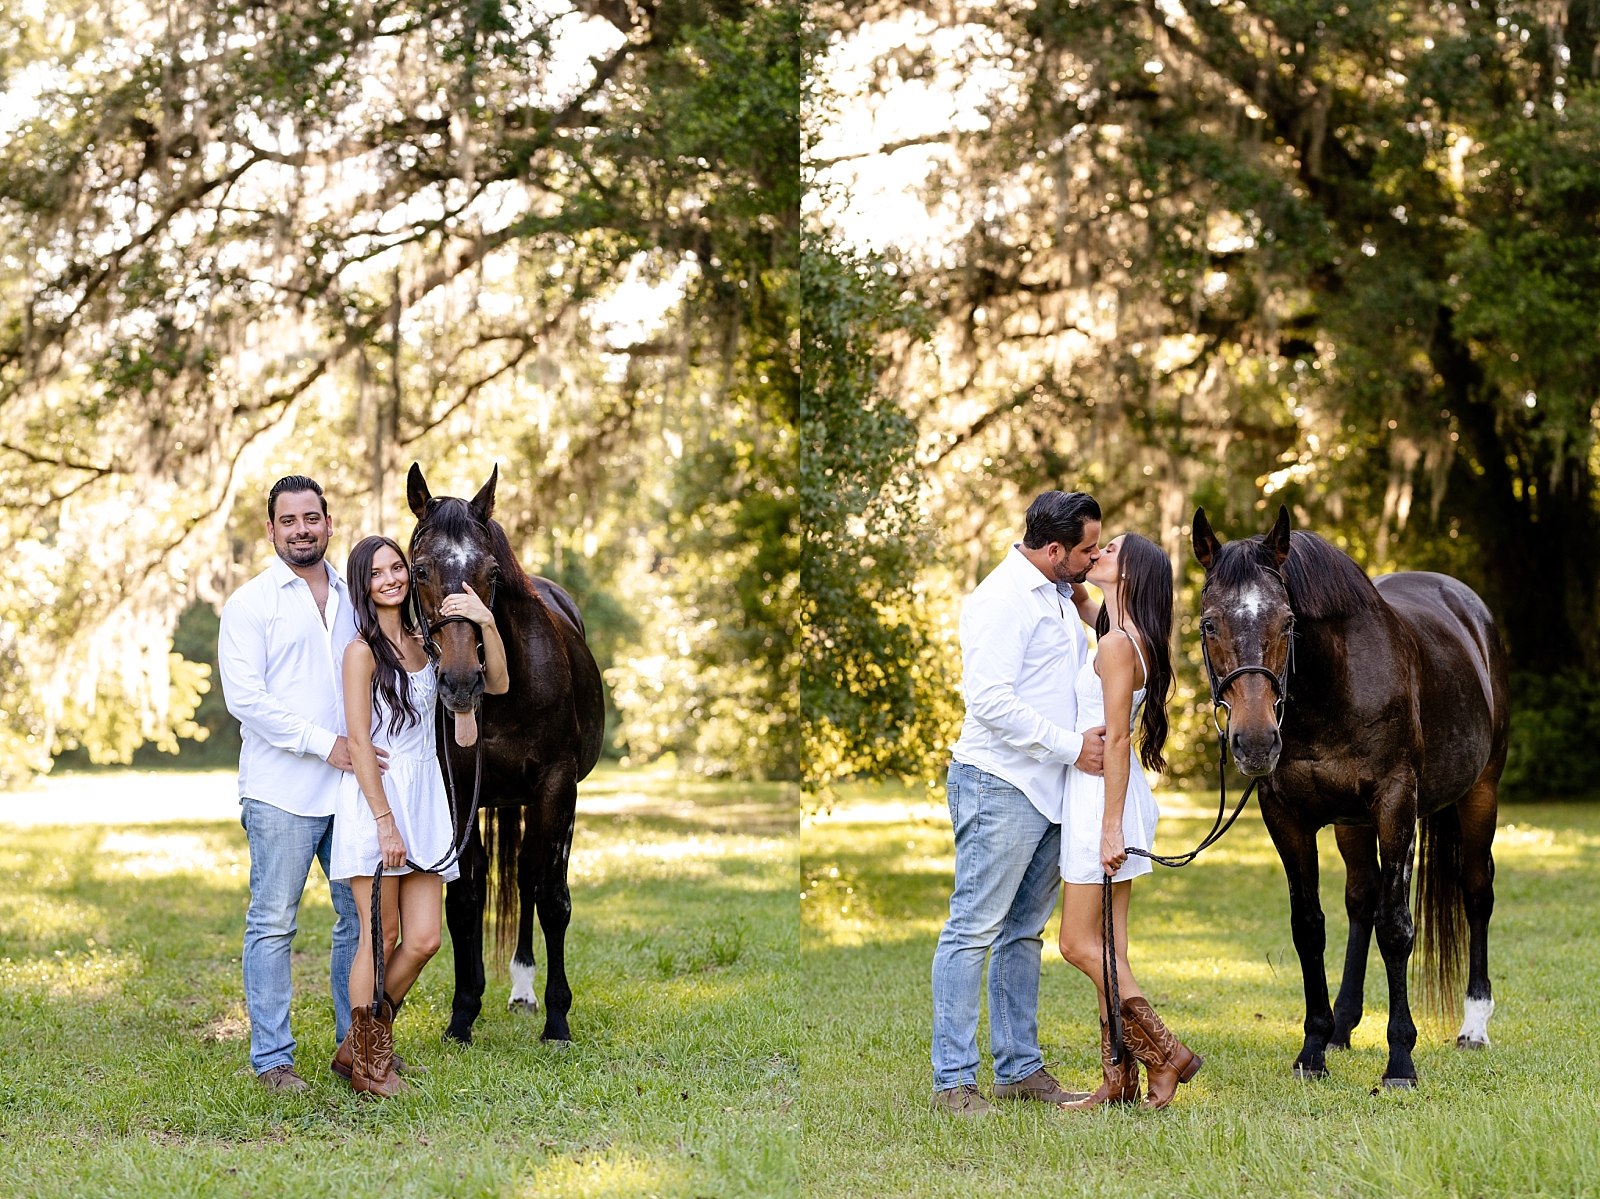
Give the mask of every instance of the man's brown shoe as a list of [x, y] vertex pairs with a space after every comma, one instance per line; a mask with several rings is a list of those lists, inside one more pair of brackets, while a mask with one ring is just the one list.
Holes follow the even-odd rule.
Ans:
[[992, 1107], [982, 1096], [975, 1084], [969, 1083], [958, 1087], [935, 1092], [931, 1102], [932, 1110], [959, 1117], [971, 1117], [985, 1115], [993, 1111]]
[[284, 1064], [265, 1071], [258, 1075], [258, 1081], [268, 1092], [303, 1091], [308, 1089], [308, 1084], [297, 1073], [292, 1065]]
[[1089, 1097], [1088, 1092], [1071, 1092], [1064, 1090], [1048, 1071], [1042, 1067], [1025, 1079], [1016, 1083], [994, 1085], [993, 1090], [994, 1098], [1009, 1100], [1032, 1100], [1056, 1104], [1081, 1101]]

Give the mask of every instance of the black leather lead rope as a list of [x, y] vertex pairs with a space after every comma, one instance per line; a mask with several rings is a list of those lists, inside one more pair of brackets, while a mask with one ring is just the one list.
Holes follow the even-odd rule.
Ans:
[[[468, 842], [480, 807], [485, 731], [480, 705], [479, 709], [473, 790], [467, 820], [463, 823], [458, 820], [459, 808], [450, 752], [447, 745], [444, 753], [447, 797], [451, 820], [452, 838], [450, 849], [436, 862], [428, 866], [420, 866], [408, 856], [404, 863], [417, 873], [437, 874], [458, 861]], [[381, 911], [381, 885], [385, 869], [381, 855], [373, 877], [370, 920], [374, 974], [374, 996], [369, 1010], [375, 1017], [381, 1014], [384, 997], [385, 958]], [[441, 742], [447, 731], [443, 705], [436, 702], [435, 706]]]
[[[1232, 827], [1255, 790], [1259, 780], [1252, 778], [1231, 814], [1227, 815], [1226, 782], [1227, 753], [1225, 740], [1218, 731], [1221, 760], [1219, 764], [1219, 809], [1212, 828], [1194, 849], [1182, 855], [1165, 856], [1137, 847], [1125, 847], [1126, 853], [1143, 857], [1169, 868], [1181, 868], [1193, 862], [1199, 854], [1219, 841]], [[1112, 875], [1105, 875], [1103, 879], [1103, 946], [1102, 963], [1104, 990], [1108, 1003], [1112, 1064], [1119, 1064], [1124, 1060], [1125, 1050], [1122, 1034], [1115, 953], [1115, 936], [1112, 903]]]

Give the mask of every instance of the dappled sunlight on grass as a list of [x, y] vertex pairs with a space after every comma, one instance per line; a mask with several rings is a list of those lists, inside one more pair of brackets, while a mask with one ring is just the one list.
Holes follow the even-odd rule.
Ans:
[[[545, 1019], [508, 1013], [505, 963], [491, 960], [484, 1006], [470, 1049], [441, 1043], [454, 983], [450, 937], [409, 996], [394, 1031], [400, 1052], [430, 1068], [407, 1097], [382, 1105], [362, 1101], [326, 1071], [333, 1045], [327, 975], [332, 911], [321, 870], [314, 867], [299, 912], [293, 966], [298, 1067], [312, 1087], [304, 1096], [266, 1096], [251, 1077], [239, 960], [248, 889], [248, 849], [237, 822], [14, 828], [0, 857], [0, 979], [0, 1042], [10, 1050], [0, 1089], [8, 1129], [0, 1142], [0, 1194], [30, 1195], [244, 1193], [303, 1196], [369, 1189], [422, 1194], [731, 1196], [792, 1194], [799, 1062], [792, 969], [798, 947], [794, 910], [797, 847], [782, 786], [690, 785], [637, 772], [612, 772], [617, 810], [578, 815], [572, 878], [573, 914], [566, 944], [574, 1041], [563, 1047], [538, 1040]], [[537, 989], [542, 1001], [548, 963], [536, 924]]]
[[[1460, 1012], [1434, 1018], [1414, 1005], [1420, 1087], [1409, 1093], [1373, 1092], [1386, 1063], [1387, 984], [1376, 945], [1369, 954], [1363, 1018], [1347, 1052], [1329, 1052], [1327, 1080], [1299, 1082], [1288, 1068], [1303, 1041], [1304, 1000], [1282, 869], [1259, 816], [1250, 812], [1190, 869], [1158, 870], [1135, 883], [1129, 955], [1142, 988], [1172, 1029], [1207, 1057], [1205, 1067], [1165, 1114], [1107, 1110], [1073, 1118], [1023, 1105], [968, 1125], [929, 1114], [931, 1006], [928, 970], [954, 878], [950, 826], [927, 818], [852, 820], [848, 809], [804, 826], [801, 845], [802, 949], [808, 992], [802, 1020], [808, 1038], [805, 1151], [809, 1189], [828, 1196], [959, 1195], [1066, 1188], [1072, 1193], [1120, 1196], [1353, 1196], [1584, 1193], [1578, 1180], [1600, 1175], [1600, 1139], [1573, 1123], [1573, 1110], [1600, 1119], [1600, 1069], [1574, 1050], [1571, 1031], [1588, 1027], [1600, 966], [1600, 805], [1503, 808], [1490, 953], [1497, 1008], [1486, 1053], [1454, 1049]], [[1098, 1025], [1092, 984], [1057, 954], [1054, 917], [1045, 928], [1038, 1029], [1046, 1063], [1068, 1085], [1092, 1086], [1098, 1077]], [[1345, 950], [1344, 872], [1331, 829], [1319, 839], [1320, 892], [1327, 925], [1326, 974], [1336, 990]], [[1211, 818], [1168, 816], [1161, 821], [1158, 849], [1188, 849], [1211, 825]], [[987, 1015], [980, 1022], [980, 1086], [991, 1081]]]
[[644, 1199], [686, 1193], [691, 1181], [685, 1170], [623, 1153], [609, 1153], [576, 1159], [557, 1158], [538, 1170], [528, 1184], [520, 1188], [517, 1193], [530, 1199]]
[[142, 968], [142, 961], [134, 954], [94, 951], [86, 954], [69, 956], [58, 950], [57, 956], [24, 958], [20, 960], [0, 959], [0, 992], [27, 992], [41, 994], [57, 999], [96, 1000], [105, 998], [119, 989], [123, 981], [138, 974]]

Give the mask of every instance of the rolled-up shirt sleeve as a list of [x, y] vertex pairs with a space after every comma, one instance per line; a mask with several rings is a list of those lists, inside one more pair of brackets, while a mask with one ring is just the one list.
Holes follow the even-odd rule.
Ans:
[[338, 735], [299, 716], [270, 694], [266, 682], [266, 641], [264, 624], [259, 615], [242, 603], [228, 603], [222, 612], [218, 644], [218, 667], [227, 709], [238, 721], [270, 745], [303, 756], [308, 752], [326, 760], [333, 750]]
[[[1077, 761], [1083, 747], [1083, 734], [1056, 725], [1018, 697], [1015, 687], [1035, 624], [1017, 611], [985, 611], [981, 609], [962, 613], [963, 690], [967, 713], [1006, 743], [1038, 761], [1071, 765]], [[1072, 680], [1063, 677], [1062, 686], [1072, 686]]]

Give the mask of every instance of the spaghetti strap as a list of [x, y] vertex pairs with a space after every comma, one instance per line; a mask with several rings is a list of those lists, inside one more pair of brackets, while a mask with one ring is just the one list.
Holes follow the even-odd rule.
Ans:
[[1148, 686], [1149, 682], [1149, 678], [1148, 669], [1146, 664], [1137, 638], [1130, 636], [1128, 638], [1133, 645], [1140, 661], [1141, 667], [1141, 671], [1145, 676], [1140, 689]]

